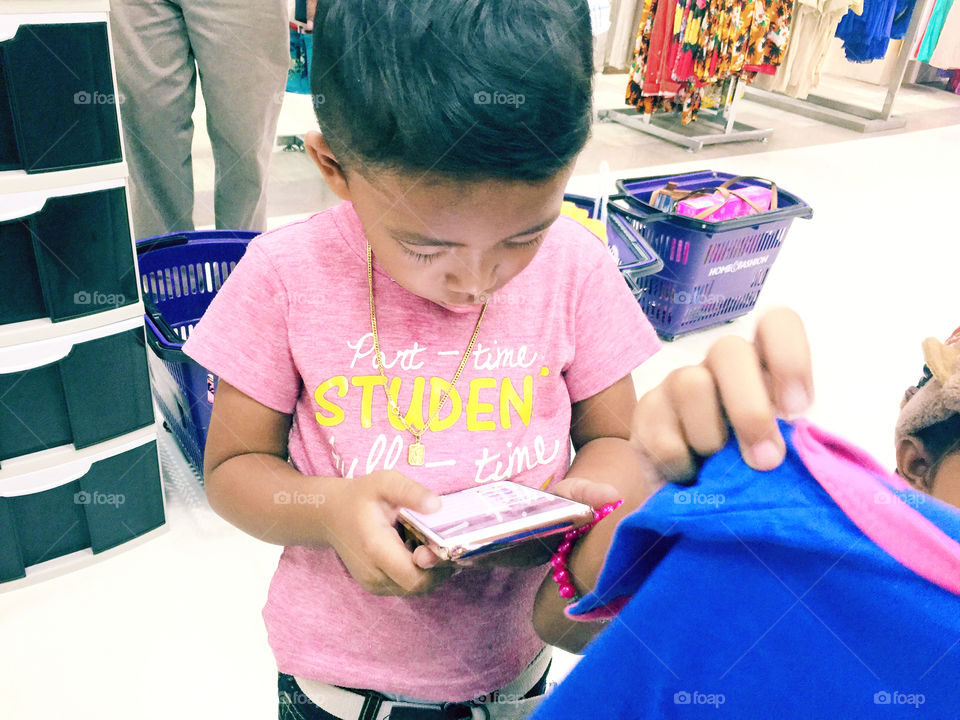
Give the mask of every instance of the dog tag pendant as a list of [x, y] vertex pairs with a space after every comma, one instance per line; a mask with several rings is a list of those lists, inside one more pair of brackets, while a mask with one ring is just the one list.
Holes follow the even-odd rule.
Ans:
[[421, 442], [418, 440], [408, 446], [408, 464], [412, 466], [420, 466], [424, 464], [425, 456], [425, 449]]

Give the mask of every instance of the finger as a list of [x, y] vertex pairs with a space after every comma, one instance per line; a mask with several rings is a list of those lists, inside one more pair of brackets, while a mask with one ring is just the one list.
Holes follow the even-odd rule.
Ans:
[[417, 566], [413, 559], [413, 553], [406, 549], [395, 530], [387, 533], [379, 532], [368, 536], [367, 551], [372, 563], [391, 581], [397, 585], [404, 593], [413, 593], [424, 582], [427, 571]]
[[562, 497], [597, 508], [609, 503], [613, 503], [620, 499], [620, 494], [615, 487], [607, 483], [597, 482], [581, 477], [566, 477], [551, 488], [551, 492]]
[[780, 414], [785, 417], [795, 417], [805, 412], [812, 403], [814, 391], [810, 348], [803, 324], [799, 316], [788, 308], [777, 308], [764, 314], [758, 322], [755, 343], [761, 364], [769, 374], [772, 394]]
[[437, 587], [445, 582], [459, 571], [454, 568], [445, 566], [443, 567], [435, 568], [425, 573], [424, 578], [420, 585], [411, 590], [408, 594], [425, 594], [431, 592]]
[[758, 470], [769, 470], [780, 464], [785, 454], [785, 446], [776, 423], [772, 401], [766, 389], [758, 356], [753, 345], [738, 337], [730, 336], [717, 341], [709, 350], [704, 365], [713, 375], [723, 407], [739, 443], [741, 454], [750, 466]]
[[714, 378], [711, 372], [702, 365], [682, 368], [670, 374], [665, 381], [665, 390], [678, 417], [683, 434], [688, 446], [698, 455], [704, 457], [711, 455], [721, 449], [727, 442], [727, 419], [723, 412]]
[[660, 385], [642, 396], [638, 402], [634, 412], [631, 434], [631, 443], [637, 451], [651, 463], [657, 474], [665, 480], [673, 482], [681, 482], [691, 480], [696, 475], [696, 464], [684, 436], [679, 418], [671, 405], [665, 389]]
[[422, 485], [398, 472], [391, 471], [378, 475], [377, 490], [380, 498], [395, 507], [405, 507], [420, 513], [428, 514], [438, 511], [442, 505], [439, 497]]
[[433, 568], [442, 559], [426, 546], [421, 545], [412, 550], [414, 563], [419, 567], [423, 569], [428, 569]]

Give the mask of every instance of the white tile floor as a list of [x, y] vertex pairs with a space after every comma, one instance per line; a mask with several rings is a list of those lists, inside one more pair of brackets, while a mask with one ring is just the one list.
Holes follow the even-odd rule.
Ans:
[[[71, 573], [0, 594], [0, 719], [69, 717], [74, 720], [201, 718], [265, 719], [275, 716], [275, 668], [259, 615], [279, 549], [253, 540], [226, 524], [209, 510], [196, 483], [176, 470], [181, 463], [166, 446], [168, 522], [166, 532], [141, 545]], [[960, 224], [958, 220], [960, 125], [938, 129], [776, 151], [618, 172], [623, 176], [704, 168], [766, 176], [805, 199], [816, 210], [813, 221], [796, 221], [762, 291], [760, 307], [788, 303], [805, 317], [814, 353], [818, 399], [809, 417], [858, 443], [891, 467], [892, 430], [902, 389], [918, 378], [922, 363], [919, 342], [928, 335], [945, 336], [960, 323]], [[749, 336], [757, 313], [731, 324], [675, 341], [634, 374], [641, 391], [653, 386], [672, 368], [699, 360], [710, 341], [728, 332]], [[600, 189], [598, 177], [577, 176], [570, 185], [573, 191], [594, 192]], [[556, 678], [568, 670], [574, 660], [566, 656], [557, 663]]]

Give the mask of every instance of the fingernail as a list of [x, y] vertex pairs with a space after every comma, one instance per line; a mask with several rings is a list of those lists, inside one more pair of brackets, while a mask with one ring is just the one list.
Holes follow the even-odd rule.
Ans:
[[423, 509], [422, 512], [429, 514], [439, 511], [441, 508], [441, 501], [435, 494], [426, 499], [422, 505]]
[[801, 414], [809, 408], [810, 402], [810, 397], [802, 385], [797, 384], [787, 387], [783, 393], [781, 401], [781, 409], [789, 416], [796, 416]]
[[751, 447], [750, 454], [755, 468], [761, 470], [767, 470], [776, 467], [782, 459], [780, 450], [776, 444], [769, 440], [764, 440]]

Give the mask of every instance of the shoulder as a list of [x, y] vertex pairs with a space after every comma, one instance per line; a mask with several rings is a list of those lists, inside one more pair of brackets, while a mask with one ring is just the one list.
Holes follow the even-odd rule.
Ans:
[[549, 230], [537, 259], [557, 272], [562, 272], [565, 277], [587, 277], [600, 266], [609, 265], [615, 269], [616, 265], [605, 243], [583, 225], [568, 216], [562, 215]]
[[328, 272], [335, 272], [354, 256], [356, 252], [347, 236], [354, 230], [345, 219], [345, 203], [261, 234], [251, 241], [245, 258], [249, 256], [253, 261], [269, 265], [282, 280], [312, 274], [314, 281]]

